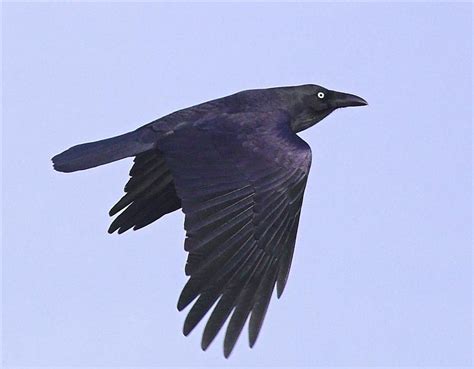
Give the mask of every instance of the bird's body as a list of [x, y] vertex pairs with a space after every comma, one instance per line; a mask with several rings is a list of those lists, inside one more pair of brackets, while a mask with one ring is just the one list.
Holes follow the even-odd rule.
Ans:
[[135, 155], [134, 164], [130, 172], [131, 177], [125, 188], [126, 195], [109, 211], [112, 216], [122, 211], [111, 224], [109, 231], [121, 233], [131, 228], [138, 229], [181, 207], [185, 215], [185, 250], [189, 252], [185, 271], [190, 277], [179, 298], [178, 309], [183, 309], [197, 298], [186, 318], [183, 331], [187, 335], [217, 301], [204, 330], [202, 348], [206, 349], [230, 315], [224, 343], [224, 355], [229, 355], [249, 315], [249, 342], [252, 347], [259, 333], [275, 284], [280, 297], [286, 283], [292, 259], [304, 190], [311, 163], [311, 149], [296, 133], [318, 122], [338, 107], [366, 105], [365, 101], [357, 96], [331, 91], [315, 85], [245, 91], [178, 111], [150, 123], [132, 132], [114, 138], [76, 146], [53, 158], [55, 170], [68, 172], [85, 169]]

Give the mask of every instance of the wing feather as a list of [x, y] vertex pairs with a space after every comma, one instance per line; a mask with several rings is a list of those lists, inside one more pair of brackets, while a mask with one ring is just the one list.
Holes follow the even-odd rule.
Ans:
[[227, 320], [229, 320], [224, 340], [224, 356], [230, 355], [249, 316], [249, 345], [254, 345], [261, 329], [275, 286], [280, 297], [286, 283], [293, 254], [300, 211], [311, 158], [309, 146], [291, 131], [286, 115], [277, 112], [264, 113], [244, 113], [232, 114], [184, 126], [159, 145], [163, 151], [185, 214], [185, 250], [189, 252], [185, 271], [190, 277], [183, 289], [178, 301], [178, 309], [182, 310], [194, 301], [184, 322], [183, 333], [188, 335], [214, 305], [203, 332], [201, 347], [207, 349]]
[[108, 232], [112, 233], [116, 231], [120, 234], [130, 229], [139, 229], [155, 221], [164, 215], [181, 208], [181, 200], [177, 195], [173, 179], [162, 152], [158, 150], [152, 150], [136, 156], [130, 172], [131, 177], [125, 186], [125, 194], [111, 209], [109, 213], [112, 216], [120, 213], [110, 225]]

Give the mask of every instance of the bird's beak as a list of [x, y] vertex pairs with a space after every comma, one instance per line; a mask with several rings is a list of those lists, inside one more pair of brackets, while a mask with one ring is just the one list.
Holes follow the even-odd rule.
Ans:
[[331, 103], [334, 107], [335, 108], [339, 108], [355, 106], [363, 106], [368, 105], [367, 101], [362, 98], [358, 96], [346, 93], [335, 91], [333, 91], [333, 95], [331, 99]]

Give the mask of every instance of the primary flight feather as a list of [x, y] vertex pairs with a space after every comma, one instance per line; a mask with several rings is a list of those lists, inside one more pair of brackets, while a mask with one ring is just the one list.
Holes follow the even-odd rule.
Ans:
[[311, 148], [296, 133], [312, 126], [338, 108], [367, 105], [366, 101], [358, 96], [334, 91], [315, 85], [296, 86], [244, 91], [178, 111], [154, 121], [129, 133], [100, 141], [77, 145], [52, 158], [54, 167], [59, 172], [71, 172], [87, 169], [128, 157], [135, 157], [125, 189], [125, 194], [110, 210], [110, 216], [118, 214], [110, 226], [109, 233], [140, 229], [169, 213], [182, 208], [185, 215], [186, 238], [184, 247], [188, 254], [185, 271], [189, 278], [178, 299], [178, 309], [181, 310], [195, 301], [184, 322], [183, 333], [187, 336], [215, 304], [204, 330], [201, 346], [205, 350], [228, 320], [224, 343], [224, 356], [229, 356], [249, 316], [249, 345], [253, 346], [258, 336], [275, 286], [279, 298], [285, 287], [292, 260], [304, 191], [311, 163]]

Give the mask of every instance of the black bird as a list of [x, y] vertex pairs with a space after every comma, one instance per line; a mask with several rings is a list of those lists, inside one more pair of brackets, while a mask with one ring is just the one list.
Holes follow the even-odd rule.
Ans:
[[230, 316], [224, 341], [224, 356], [229, 356], [249, 315], [249, 346], [254, 345], [260, 330], [275, 286], [280, 297], [287, 281], [293, 254], [304, 191], [311, 162], [311, 149], [296, 133], [315, 125], [337, 108], [368, 105], [365, 100], [357, 96], [330, 90], [316, 85], [297, 86], [251, 90], [241, 92], [175, 112], [120, 136], [75, 146], [52, 158], [54, 168], [62, 173], [87, 169], [128, 157], [135, 157], [124, 195], [110, 210], [110, 216], [120, 213], [111, 224], [109, 233], [140, 229], [166, 214], [182, 208], [185, 215], [184, 227], [186, 231], [185, 250], [189, 253], [184, 272], [190, 277], [180, 295], [177, 307], [182, 310], [196, 299], [185, 320], [183, 332], [187, 336], [217, 301], [204, 330], [201, 346], [205, 351]]

